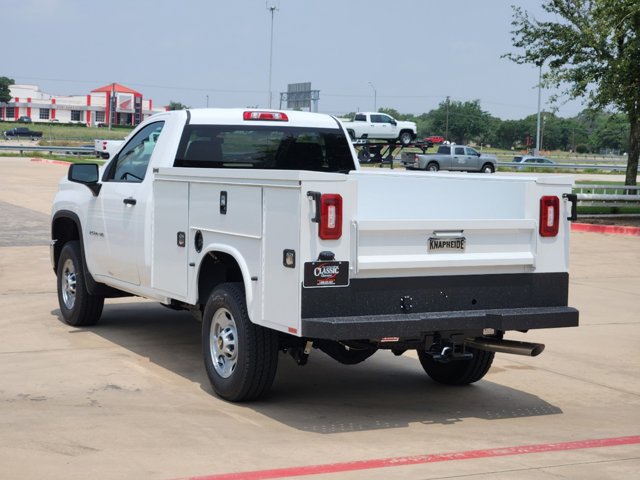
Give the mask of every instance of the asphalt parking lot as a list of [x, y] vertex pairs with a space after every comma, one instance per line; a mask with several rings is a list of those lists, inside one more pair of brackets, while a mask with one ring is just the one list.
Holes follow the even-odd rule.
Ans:
[[497, 354], [492, 371], [478, 384], [460, 388], [443, 387], [429, 380], [412, 353], [397, 357], [381, 351], [360, 366], [342, 366], [315, 350], [306, 367], [297, 367], [289, 357], [282, 357], [271, 397], [252, 404], [229, 404], [212, 395], [200, 358], [200, 325], [188, 314], [172, 311], [143, 300], [121, 299], [107, 303], [101, 323], [97, 327], [73, 329], [59, 319], [54, 275], [49, 264], [49, 210], [58, 179], [66, 173], [65, 166], [31, 162], [27, 159], [0, 158], [0, 448], [0, 479], [126, 479], [239, 478], [384, 479], [393, 478], [427, 479], [460, 478], [487, 479], [604, 479], [637, 478], [640, 467], [640, 237], [585, 233], [572, 233], [570, 304], [581, 310], [580, 328], [540, 331], [510, 336], [547, 344], [543, 355], [533, 358]]

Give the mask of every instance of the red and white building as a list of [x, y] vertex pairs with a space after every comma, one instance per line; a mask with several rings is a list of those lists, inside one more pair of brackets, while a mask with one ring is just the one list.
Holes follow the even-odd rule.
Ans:
[[143, 94], [118, 83], [112, 83], [96, 89], [85, 95], [75, 95], [69, 96], [55, 95], [42, 92], [37, 85], [18, 84], [10, 86], [12, 100], [6, 104], [0, 104], [0, 121], [16, 121], [21, 117], [28, 117], [34, 122], [45, 122], [58, 121], [62, 123], [81, 123], [91, 126], [102, 124], [108, 124], [111, 118], [111, 125], [124, 125], [133, 126], [137, 125], [150, 115], [165, 110], [165, 108], [154, 108], [152, 99], [144, 99]]

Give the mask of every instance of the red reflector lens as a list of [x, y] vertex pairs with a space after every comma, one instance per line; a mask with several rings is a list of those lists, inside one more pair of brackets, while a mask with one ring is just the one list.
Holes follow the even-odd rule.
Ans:
[[257, 111], [245, 111], [243, 114], [243, 120], [260, 121], [288, 121], [288, 117], [285, 113], [281, 112]]
[[543, 196], [540, 200], [540, 217], [539, 234], [543, 237], [553, 237], [557, 236], [559, 229], [559, 207], [560, 205], [559, 198], [555, 196]]
[[321, 197], [321, 216], [319, 228], [319, 237], [324, 240], [335, 240], [341, 238], [342, 232], [342, 197], [338, 194], [323, 194]]

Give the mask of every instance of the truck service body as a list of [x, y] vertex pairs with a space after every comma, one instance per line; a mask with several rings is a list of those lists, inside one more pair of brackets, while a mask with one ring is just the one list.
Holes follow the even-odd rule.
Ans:
[[118, 153], [99, 172], [96, 165], [75, 164], [61, 182], [52, 210], [52, 265], [58, 277], [58, 297], [63, 318], [71, 325], [89, 325], [98, 322], [105, 297], [135, 295], [153, 299], [171, 307], [191, 310], [203, 322], [203, 360], [215, 393], [231, 401], [253, 400], [267, 394], [275, 375], [279, 350], [287, 351], [301, 366], [315, 347], [344, 364], [359, 363], [382, 347], [398, 353], [415, 348], [426, 373], [441, 383], [462, 384], [478, 381], [488, 371], [495, 351], [536, 355], [542, 345], [505, 340], [505, 331], [577, 326], [579, 312], [567, 306], [569, 249], [570, 181], [563, 177], [501, 176], [391, 172], [366, 172], [360, 169], [345, 129], [331, 116], [307, 113], [228, 109], [204, 109], [161, 113], [148, 119], [131, 133]]
[[123, 144], [123, 140], [107, 140], [95, 139], [94, 142], [94, 148], [96, 157], [99, 158], [108, 159], [114, 155]]

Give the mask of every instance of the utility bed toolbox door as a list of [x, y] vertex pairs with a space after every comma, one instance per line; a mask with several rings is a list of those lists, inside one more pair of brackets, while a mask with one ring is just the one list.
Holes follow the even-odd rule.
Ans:
[[185, 300], [188, 293], [188, 241], [186, 237], [189, 225], [189, 183], [156, 180], [153, 185], [154, 193], [153, 225], [151, 275], [151, 286], [174, 298]]

